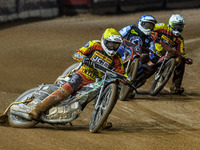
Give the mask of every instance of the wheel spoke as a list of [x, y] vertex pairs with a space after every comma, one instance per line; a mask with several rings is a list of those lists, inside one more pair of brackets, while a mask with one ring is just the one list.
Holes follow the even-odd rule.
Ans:
[[94, 132], [96, 132], [100, 129], [102, 125], [106, 120], [111, 111], [114, 106], [115, 103], [112, 103], [115, 101], [113, 101], [115, 97], [113, 97], [113, 92], [116, 92], [117, 88], [118, 87], [114, 84], [112, 82], [110, 86], [109, 84], [104, 91], [101, 97], [100, 96], [99, 104], [98, 108], [95, 108], [95, 110], [93, 112], [92, 118], [90, 124], [90, 132], [96, 133]]

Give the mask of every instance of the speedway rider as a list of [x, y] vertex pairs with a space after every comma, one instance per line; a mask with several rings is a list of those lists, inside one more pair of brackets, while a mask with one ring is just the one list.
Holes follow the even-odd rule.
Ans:
[[[32, 110], [29, 115], [34, 119], [38, 119], [42, 112], [44, 112], [50, 108], [50, 107], [66, 98], [79, 89], [83, 86], [91, 83], [95, 82], [96, 77], [97, 75], [100, 79], [104, 74], [103, 73], [93, 68], [93, 62], [97, 62], [104, 66], [114, 68], [116, 72], [121, 73], [119, 74], [124, 74], [124, 70], [122, 60], [120, 56], [121, 55], [117, 53], [117, 51], [122, 42], [122, 38], [121, 35], [116, 29], [112, 28], [107, 28], [109, 29], [106, 29], [102, 36], [101, 41], [97, 41], [97, 40], [90, 41], [83, 47], [79, 49], [74, 52], [73, 57], [73, 58], [78, 61], [83, 63], [82, 64], [78, 70], [74, 73], [68, 82], [67, 82], [61, 87], [55, 91], [35, 106]], [[129, 80], [131, 79], [126, 78]]]
[[[172, 85], [170, 89], [172, 93], [176, 94], [180, 94], [184, 92], [184, 88], [182, 87], [181, 86], [185, 68], [185, 63], [187, 64], [191, 64], [193, 63], [192, 60], [187, 57], [185, 51], [184, 44], [184, 40], [181, 34], [183, 30], [185, 25], [185, 22], [184, 17], [178, 14], [174, 14], [170, 17], [168, 25], [163, 23], [159, 23], [155, 25], [154, 32], [152, 35], [152, 39], [155, 41], [159, 42], [160, 38], [161, 39], [167, 44], [171, 47], [176, 49], [176, 51], [180, 52], [184, 55], [184, 59], [181, 59], [179, 63], [176, 67], [174, 73], [174, 75], [172, 81]], [[164, 56], [166, 52], [164, 48], [158, 43], [155, 43], [156, 50], [156, 54], [159, 56]]]
[[[159, 57], [153, 54], [155, 51], [155, 46], [153, 41], [150, 36], [153, 30], [155, 25], [157, 22], [155, 18], [151, 15], [144, 15], [139, 19], [137, 27], [135, 24], [130, 25], [125, 27], [119, 31], [123, 38], [137, 45], [137, 51], [140, 52], [144, 51], [147, 49], [151, 51], [151, 52], [141, 54], [140, 58], [141, 58], [142, 61], [140, 62], [143, 64], [140, 64], [138, 74], [135, 82], [136, 86], [137, 87], [143, 85], [145, 82], [149, 71], [149, 67], [147, 64], [147, 63], [150, 59], [153, 63], [156, 63], [158, 61]], [[130, 56], [130, 55], [132, 51], [130, 48], [124, 45], [121, 45], [118, 51], [119, 51], [123, 59], [126, 59], [126, 56]]]

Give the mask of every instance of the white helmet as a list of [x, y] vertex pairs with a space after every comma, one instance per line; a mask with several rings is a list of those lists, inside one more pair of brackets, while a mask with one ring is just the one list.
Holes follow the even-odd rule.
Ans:
[[138, 28], [146, 35], [150, 35], [152, 32], [156, 23], [157, 23], [156, 19], [151, 15], [143, 15], [138, 22]]
[[107, 54], [109, 56], [114, 56], [116, 54], [119, 47], [122, 43], [123, 42], [121, 34], [115, 29], [113, 28], [110, 28], [106, 29], [102, 36], [101, 40], [101, 44], [104, 50]]
[[169, 27], [172, 32], [175, 36], [179, 36], [183, 30], [184, 29], [185, 21], [183, 17], [184, 16], [182, 16], [178, 14], [174, 14], [170, 17], [169, 22]]

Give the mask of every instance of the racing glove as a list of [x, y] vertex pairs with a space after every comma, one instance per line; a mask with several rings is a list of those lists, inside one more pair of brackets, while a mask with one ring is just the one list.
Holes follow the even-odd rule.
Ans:
[[185, 63], [188, 64], [193, 64], [193, 60], [189, 58], [185, 60]]
[[93, 64], [89, 57], [84, 57], [82, 61], [82, 64], [84, 64], [90, 67], [94, 66], [93, 65]]

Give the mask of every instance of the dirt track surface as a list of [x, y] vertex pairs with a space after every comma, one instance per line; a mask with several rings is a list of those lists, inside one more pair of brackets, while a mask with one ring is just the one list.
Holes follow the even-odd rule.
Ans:
[[146, 83], [144, 87], [139, 89], [140, 94], [133, 100], [123, 102], [119, 101], [108, 119], [113, 122], [113, 128], [109, 130], [103, 131], [97, 134], [93, 134], [89, 132], [88, 127], [92, 111], [92, 106], [90, 103], [78, 119], [73, 122], [73, 126], [57, 127], [44, 124], [38, 124], [35, 128], [25, 129], [13, 128], [9, 126], [0, 126], [0, 150], [49, 150], [58, 149], [56, 150], [94, 149], [151, 150], [195, 150], [200, 149], [200, 71], [199, 67], [200, 63], [200, 50], [199, 46], [200, 40], [200, 9], [193, 10], [182, 10], [139, 13], [115, 16], [103, 16], [81, 15], [73, 17], [64, 17], [51, 20], [20, 24], [13, 26], [8, 25], [1, 29], [0, 34], [1, 52], [0, 59], [0, 112], [3, 113], [7, 106], [17, 98], [21, 93], [42, 83], [53, 83], [56, 78], [70, 65], [75, 62], [71, 57], [74, 51], [85, 44], [90, 40], [96, 39], [100, 39], [104, 30], [109, 27], [114, 27], [119, 30], [123, 27], [137, 22], [141, 15], [146, 14], [152, 14], [158, 21], [167, 23], [170, 16], [175, 13], [179, 13], [185, 17], [186, 25], [183, 35], [185, 38], [185, 46], [188, 56], [194, 59], [194, 64], [190, 66], [187, 65], [184, 77], [183, 84], [185, 88], [185, 92], [182, 96], [171, 95], [169, 92], [170, 81], [158, 96], [154, 97], [149, 96], [148, 93], [150, 87], [151, 79]]

